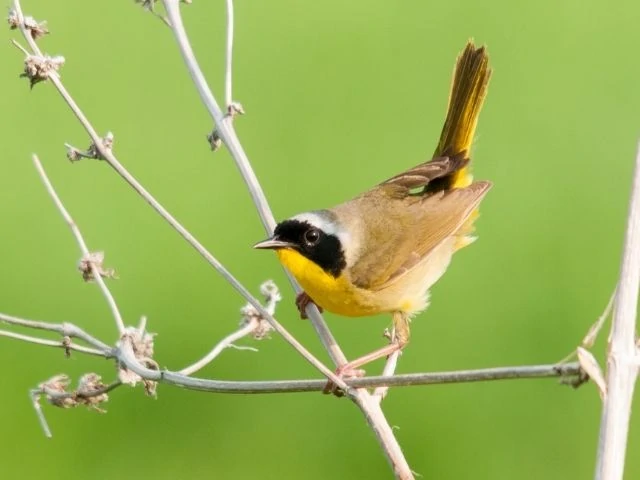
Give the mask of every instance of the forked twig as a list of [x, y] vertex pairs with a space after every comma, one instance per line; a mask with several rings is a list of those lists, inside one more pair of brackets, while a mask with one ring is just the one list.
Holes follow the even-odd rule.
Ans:
[[257, 325], [257, 320], [253, 320], [244, 326], [220, 340], [210, 352], [201, 359], [191, 365], [180, 370], [178, 373], [189, 376], [203, 368], [210, 363], [224, 350], [233, 346], [234, 342], [251, 334], [255, 329]]
[[69, 351], [75, 351], [86, 354], [108, 358], [112, 358], [114, 356], [109, 352], [105, 351], [73, 344], [69, 341], [61, 340], [52, 340], [35, 337], [30, 335], [26, 335], [4, 330], [0, 330], [0, 336], [2, 336], [43, 346], [61, 348], [68, 352]]
[[120, 311], [112, 295], [103, 278], [104, 272], [100, 265], [95, 263], [94, 256], [89, 250], [79, 229], [64, 206], [47, 176], [37, 155], [33, 154], [32, 157], [35, 167], [44, 184], [48, 194], [50, 195], [55, 205], [69, 227], [77, 242], [82, 254], [82, 262], [86, 262], [91, 271], [91, 277], [98, 285], [111, 311], [120, 335], [124, 334], [125, 326]]
[[[391, 387], [447, 384], [516, 379], [525, 379], [557, 377], [561, 379], [567, 379], [581, 375], [580, 367], [577, 362], [562, 364], [503, 367], [443, 372], [433, 372], [395, 375], [391, 377], [383, 376], [373, 376], [347, 380], [348, 385], [355, 388]], [[198, 378], [185, 374], [184, 370], [177, 372], [166, 370], [140, 370], [141, 366], [135, 357], [123, 356], [118, 348], [112, 348], [105, 345], [104, 348], [95, 348], [109, 358], [114, 358], [133, 370], [137, 370], [145, 380], [162, 381], [166, 384], [215, 393], [239, 393], [244, 394], [287, 393], [321, 391], [326, 385], [326, 381], [314, 379], [250, 381], [226, 381], [211, 379]], [[41, 330], [60, 332], [61, 324], [42, 322], [25, 319], [18, 319], [22, 325]], [[64, 332], [73, 332], [75, 338], [95, 338], [76, 325], [64, 323]], [[0, 319], [9, 318], [16, 318], [0, 313]], [[78, 349], [78, 353], [94, 353]]]
[[[109, 149], [104, 146], [102, 140], [64, 86], [56, 72], [51, 72], [49, 79], [72, 110], [91, 138], [97, 150], [105, 161], [159, 214], [211, 265], [250, 303], [254, 306], [282, 337], [310, 363], [329, 379], [337, 385], [348, 390], [347, 385], [294, 338], [284, 327], [265, 311], [261, 304], [200, 242], [167, 211], [120, 163]], [[42, 55], [41, 51], [21, 22], [19, 29], [35, 54]], [[24, 18], [19, 0], [14, 0], [14, 8], [19, 18]], [[170, 17], [170, 23], [174, 25], [173, 18]]]

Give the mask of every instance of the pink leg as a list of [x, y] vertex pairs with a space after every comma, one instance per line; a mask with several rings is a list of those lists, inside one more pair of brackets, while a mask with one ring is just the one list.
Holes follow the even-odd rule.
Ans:
[[[395, 332], [395, 337], [388, 345], [353, 360], [341, 366], [336, 370], [336, 374], [341, 378], [356, 377], [364, 377], [365, 371], [358, 368], [380, 358], [386, 357], [397, 351], [402, 350], [408, 342], [409, 336], [408, 316], [402, 312], [394, 312], [393, 317]], [[325, 394], [332, 393], [338, 396], [343, 396], [344, 393], [329, 381], [323, 390]]]
[[[358, 367], [365, 365], [382, 357], [386, 357], [399, 350], [403, 349], [406, 344], [401, 345], [399, 342], [394, 342], [379, 349], [362, 356], [343, 365], [337, 368], [335, 372], [340, 378], [356, 378], [363, 377], [366, 372]], [[327, 394], [332, 393], [339, 397], [343, 396], [343, 392], [339, 389], [329, 380], [323, 390], [323, 393]]]

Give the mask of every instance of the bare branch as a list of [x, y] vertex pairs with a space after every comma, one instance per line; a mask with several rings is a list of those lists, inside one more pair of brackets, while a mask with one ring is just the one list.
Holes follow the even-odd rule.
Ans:
[[223, 350], [232, 346], [234, 342], [251, 334], [255, 329], [258, 323], [255, 319], [249, 323], [222, 339], [206, 356], [189, 366], [182, 369], [178, 373], [188, 376], [191, 375], [204, 367], [213, 361]]
[[[246, 336], [251, 335], [256, 339], [260, 340], [267, 337], [272, 328], [270, 325], [251, 304], [248, 304], [240, 310], [243, 316], [240, 325], [240, 329], [224, 338], [204, 357], [190, 366], [183, 369], [178, 372], [184, 375], [191, 375], [211, 362], [226, 348], [235, 347], [234, 342]], [[260, 290], [265, 298], [265, 309], [269, 314], [273, 315], [275, 311], [277, 304], [282, 298], [276, 285], [272, 280], [268, 280], [261, 285]]]
[[0, 321], [13, 325], [40, 330], [44, 330], [57, 333], [64, 337], [75, 338], [79, 339], [106, 353], [112, 352], [113, 348], [74, 325], [70, 323], [62, 323], [58, 324], [54, 323], [31, 320], [0, 313]]
[[42, 408], [39, 401], [42, 393], [39, 389], [34, 389], [29, 392], [29, 396], [31, 401], [44, 434], [47, 438], [51, 438], [52, 434], [43, 412]]
[[85, 263], [90, 269], [92, 275], [92, 279], [97, 283], [111, 311], [120, 334], [124, 334], [125, 326], [121, 314], [113, 296], [103, 279], [104, 271], [101, 265], [95, 261], [95, 255], [90, 252], [79, 229], [66, 209], [52, 185], [38, 157], [34, 154], [32, 158], [35, 166], [44, 184], [46, 189], [75, 237], [83, 256], [81, 261]]
[[[341, 388], [347, 388], [346, 384], [296, 340], [285, 328], [263, 309], [259, 302], [209, 251], [164, 208], [120, 163], [113, 154], [111, 150], [104, 147], [100, 138], [91, 124], [66, 89], [57, 74], [53, 71], [49, 79], [72, 110], [87, 132], [105, 161], [158, 213], [210, 264], [250, 303], [271, 323], [275, 330], [309, 362], [329, 379]], [[32, 40], [24, 28], [20, 29], [34, 52], [41, 53], [37, 45]], [[14, 0], [14, 7], [18, 15], [22, 17], [19, 1]], [[173, 19], [170, 20], [173, 26]]]
[[4, 330], [0, 330], [0, 336], [2, 336], [40, 345], [52, 347], [62, 348], [66, 351], [75, 351], [86, 354], [108, 358], [112, 358], [113, 356], [110, 352], [73, 344], [69, 341], [64, 340], [60, 341], [45, 339]]
[[[167, 370], [153, 370], [142, 366], [137, 359], [129, 340], [114, 351], [75, 325], [69, 323], [57, 324], [27, 320], [0, 314], [0, 320], [25, 327], [56, 332], [71, 337], [80, 338], [95, 345], [104, 345], [105, 357], [114, 358], [144, 378], [191, 389], [219, 393], [276, 393], [321, 391], [326, 385], [326, 380], [305, 380], [227, 381], [196, 378], [185, 375], [184, 371], [174, 372]], [[359, 388], [410, 386], [476, 382], [500, 380], [557, 377], [564, 379], [581, 375], [580, 365], [576, 362], [564, 364], [502, 367], [485, 369], [406, 374], [390, 376], [373, 376], [346, 380], [350, 387]], [[77, 350], [82, 353], [90, 353], [83, 350]]]
[[636, 322], [638, 295], [640, 284], [640, 145], [639, 143], [635, 166], [621, 269], [617, 290], [607, 362], [607, 394], [604, 400], [597, 456], [597, 462], [595, 476], [596, 480], [619, 480], [623, 478], [630, 414], [634, 388], [638, 373], [638, 349], [636, 345]]
[[[265, 195], [231, 122], [225, 122], [225, 117], [210, 89], [195, 57], [184, 27], [177, 0], [163, 0], [171, 27], [188, 70], [205, 106], [216, 126], [215, 134], [216, 138], [224, 142], [236, 164], [246, 185], [258, 212], [261, 221], [268, 235], [272, 233], [276, 223]], [[315, 305], [311, 304], [307, 308], [307, 314], [313, 325], [316, 332], [335, 365], [339, 366], [348, 362], [346, 358]], [[285, 271], [296, 292], [300, 294], [301, 288], [289, 272]]]
[[123, 384], [117, 381], [107, 385], [102, 384], [100, 376], [93, 374], [86, 374], [80, 379], [78, 387], [75, 391], [66, 391], [70, 381], [66, 375], [58, 375], [44, 382], [34, 389], [30, 390], [29, 395], [44, 433], [46, 437], [51, 438], [52, 434], [45, 417], [40, 402], [40, 398], [44, 395], [49, 404], [63, 408], [68, 408], [75, 407], [79, 405], [85, 405], [92, 409], [103, 413], [104, 411], [97, 406], [107, 401], [109, 392]]
[[[263, 191], [236, 133], [232, 122], [224, 122], [225, 118], [208, 86], [196, 59], [184, 28], [177, 0], [163, 0], [169, 21], [185, 63], [200, 95], [216, 126], [215, 134], [228, 148], [248, 188], [267, 234], [271, 234], [275, 226], [275, 221]], [[378, 401], [370, 396], [367, 391], [359, 390], [354, 393], [348, 392], [361, 409], [377, 437], [396, 476], [403, 479], [412, 479], [413, 475], [389, 424], [383, 414]], [[315, 305], [309, 305], [306, 311], [323, 345], [336, 365], [341, 366], [347, 362], [346, 357], [338, 345]], [[302, 289], [287, 270], [287, 276], [298, 294]]]
[[[563, 365], [547, 365], [508, 367], [460, 371], [423, 373], [396, 375], [392, 377], [376, 376], [345, 380], [350, 386], [359, 389], [372, 387], [391, 386], [395, 387], [404, 386], [447, 384], [500, 380], [555, 377], [566, 378], [580, 375], [581, 371], [577, 362]], [[131, 344], [120, 341], [118, 358], [128, 368], [143, 378], [189, 389], [217, 393], [260, 394], [273, 393], [290, 393], [320, 391], [327, 385], [325, 380], [228, 381], [197, 378], [166, 370], [155, 370], [144, 367], [136, 359]]]
[[[397, 364], [401, 351], [399, 350], [392, 353], [388, 358], [381, 374], [382, 377], [393, 377], [397, 368]], [[373, 393], [373, 397], [377, 399], [379, 403], [382, 401], [388, 392], [389, 388], [388, 386], [376, 388]]]
[[233, 51], [234, 29], [234, 9], [233, 0], [226, 0], [227, 18], [226, 54], [225, 77], [225, 103], [229, 114], [230, 114], [229, 109], [232, 108], [233, 101], [232, 92], [232, 61]]

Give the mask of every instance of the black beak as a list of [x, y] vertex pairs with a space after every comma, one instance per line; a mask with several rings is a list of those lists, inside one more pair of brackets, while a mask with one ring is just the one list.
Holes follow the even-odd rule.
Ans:
[[292, 243], [284, 241], [279, 240], [275, 238], [271, 238], [264, 240], [255, 244], [253, 248], [260, 249], [273, 249], [290, 248], [294, 246]]

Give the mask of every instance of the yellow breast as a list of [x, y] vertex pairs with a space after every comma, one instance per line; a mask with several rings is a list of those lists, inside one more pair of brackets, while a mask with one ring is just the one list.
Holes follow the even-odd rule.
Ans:
[[312, 300], [319, 306], [328, 311], [341, 315], [353, 317], [373, 315], [386, 310], [376, 303], [375, 297], [364, 290], [356, 287], [343, 275], [335, 277], [327, 273], [321, 268], [295, 250], [287, 249], [280, 249], [276, 251], [281, 262], [293, 275]]

